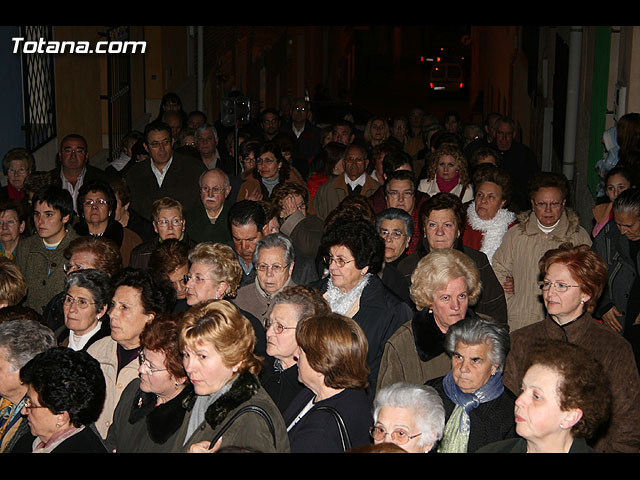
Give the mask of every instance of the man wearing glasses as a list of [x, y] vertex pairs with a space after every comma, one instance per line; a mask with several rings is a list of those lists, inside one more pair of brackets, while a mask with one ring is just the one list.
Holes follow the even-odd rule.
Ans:
[[231, 235], [228, 225], [228, 213], [230, 205], [227, 199], [232, 189], [228, 175], [221, 169], [216, 168], [202, 173], [199, 182], [200, 205], [187, 212], [187, 233], [189, 237], [198, 243], [207, 241], [225, 243], [231, 242]]
[[88, 164], [89, 157], [87, 140], [79, 134], [72, 133], [64, 137], [60, 145], [60, 148], [58, 153], [60, 166], [51, 171], [53, 179], [60, 179], [63, 188], [71, 194], [73, 201], [73, 208], [77, 213], [77, 204], [76, 206], [78, 191], [82, 185], [96, 179], [105, 180], [105, 172], [99, 168]]
[[131, 208], [148, 220], [152, 220], [152, 205], [155, 200], [164, 197], [170, 197], [180, 202], [186, 211], [196, 207], [201, 200], [196, 186], [201, 174], [208, 169], [202, 161], [194, 157], [174, 152], [172, 146], [171, 128], [164, 122], [155, 121], [147, 125], [144, 134], [145, 140], [144, 144], [150, 159], [134, 164], [126, 174], [126, 180], [131, 192]]

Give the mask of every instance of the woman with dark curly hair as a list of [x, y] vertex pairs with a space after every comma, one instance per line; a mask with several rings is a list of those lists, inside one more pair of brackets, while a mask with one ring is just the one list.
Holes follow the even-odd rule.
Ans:
[[381, 270], [384, 257], [384, 243], [373, 224], [365, 219], [349, 222], [338, 221], [325, 233], [321, 241], [320, 251], [329, 275], [315, 284], [324, 296], [333, 312], [353, 318], [363, 330], [369, 343], [369, 349], [367, 358], [371, 373], [369, 379], [369, 394], [374, 395], [380, 361], [386, 342], [397, 329], [412, 317], [411, 308], [385, 286], [377, 274]]
[[93, 344], [87, 351], [99, 361], [107, 382], [107, 395], [103, 411], [96, 424], [98, 430], [105, 439], [115, 409], [123, 390], [133, 379], [138, 377], [138, 357], [140, 349], [140, 335], [146, 324], [152, 322], [157, 314], [171, 312], [175, 302], [175, 291], [168, 281], [153, 275], [150, 271], [135, 269], [128, 267], [119, 272], [112, 280], [113, 295], [109, 312], [111, 334]]
[[525, 374], [523, 378], [520, 393], [515, 403], [516, 432], [520, 437], [499, 441], [482, 448], [477, 452], [486, 453], [593, 453], [594, 451], [587, 442], [608, 419], [612, 402], [608, 379], [602, 364], [593, 357], [587, 350], [577, 345], [560, 340], [550, 340], [541, 344], [530, 353]]
[[121, 225], [115, 218], [117, 203], [115, 194], [111, 186], [106, 182], [99, 180], [95, 180], [81, 186], [79, 190], [77, 203], [79, 222], [74, 225], [74, 229], [78, 235], [83, 236], [89, 235], [107, 238], [112, 240], [117, 244], [121, 251], [124, 266], [128, 266], [131, 252], [136, 246], [142, 243], [141, 237], [133, 231]]
[[306, 183], [298, 171], [286, 160], [277, 144], [273, 142], [264, 142], [258, 149], [255, 154], [256, 160], [256, 165], [252, 173], [241, 185], [238, 194], [237, 201], [246, 199], [253, 200], [269, 200], [274, 187], [279, 184], [289, 181], [295, 182], [306, 187]]
[[55, 347], [38, 354], [20, 370], [20, 379], [27, 387], [26, 401], [21, 412], [27, 417], [32, 436], [24, 435], [17, 443], [11, 453], [106, 453], [107, 451], [98, 435], [90, 425], [97, 420], [105, 399], [105, 380], [98, 362], [85, 352], [72, 350], [65, 347]]
[[640, 413], [637, 406], [640, 402], [640, 377], [631, 345], [618, 333], [594, 319], [591, 314], [607, 282], [607, 267], [603, 259], [587, 245], [574, 246], [568, 242], [548, 251], [540, 260], [538, 264], [542, 279], [538, 284], [547, 313], [543, 320], [511, 332], [511, 349], [507, 357], [503, 378], [505, 386], [514, 392], [519, 391], [526, 368], [527, 359], [536, 343], [554, 340], [560, 340], [578, 345], [586, 349], [602, 364], [602, 368], [608, 377], [613, 398], [611, 416], [606, 428], [598, 432], [597, 436], [590, 440], [590, 445], [598, 452], [610, 453], [637, 452], [640, 448]]
[[109, 451], [121, 453], [167, 453], [172, 447], [175, 435], [183, 420], [185, 412], [181, 402], [194, 391], [186, 376], [179, 347], [180, 329], [179, 317], [168, 314], [161, 314], [145, 327], [140, 336], [141, 351], [139, 357], [140, 365], [138, 370], [139, 378], [135, 379], [125, 388], [114, 413], [114, 419], [109, 429], [105, 442]]

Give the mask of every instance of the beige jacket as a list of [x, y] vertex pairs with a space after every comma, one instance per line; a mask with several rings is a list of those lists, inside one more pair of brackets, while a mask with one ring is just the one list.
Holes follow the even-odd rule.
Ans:
[[[347, 184], [345, 180], [345, 175], [339, 175], [322, 184], [318, 189], [313, 199], [313, 203], [314, 213], [324, 221], [331, 212], [339, 205], [341, 201], [349, 195]], [[366, 178], [361, 194], [366, 197], [370, 197], [381, 185], [368, 174], [366, 174]]]
[[103, 410], [99, 418], [96, 422], [97, 429], [103, 439], [106, 438], [108, 431], [113, 419], [113, 415], [121, 395], [127, 385], [133, 380], [138, 377], [138, 362], [137, 358], [124, 367], [117, 374], [117, 343], [110, 336], [100, 339], [88, 348], [87, 352], [99, 362], [105, 378], [106, 384], [106, 396]]
[[545, 310], [537, 283], [540, 278], [538, 263], [540, 259], [548, 250], [556, 248], [562, 243], [569, 242], [575, 245], [585, 244], [591, 246], [592, 241], [588, 232], [580, 226], [578, 217], [571, 209], [566, 209], [560, 219], [559, 225], [549, 235], [542, 232], [538, 226], [536, 217], [532, 211], [522, 212], [518, 217], [519, 223], [507, 231], [500, 246], [494, 254], [492, 266], [497, 277], [502, 285], [510, 275], [514, 280], [514, 294], [505, 293], [508, 313], [508, 322], [512, 332], [527, 325], [543, 320], [545, 316]]

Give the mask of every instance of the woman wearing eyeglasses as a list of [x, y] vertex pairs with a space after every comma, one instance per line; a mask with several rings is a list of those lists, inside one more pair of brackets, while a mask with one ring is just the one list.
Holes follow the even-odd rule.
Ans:
[[393, 443], [409, 453], [428, 453], [442, 437], [445, 424], [445, 412], [442, 401], [435, 389], [430, 386], [400, 382], [388, 386], [382, 389], [377, 393], [374, 403], [374, 424], [370, 429], [370, 434], [376, 444]]
[[22, 412], [26, 417], [32, 435], [23, 435], [17, 442], [11, 453], [108, 453], [99, 436], [92, 427], [92, 423], [98, 418], [105, 399], [105, 381], [99, 363], [84, 351], [77, 351], [64, 347], [54, 347], [36, 355], [20, 371], [20, 379], [28, 387]]
[[140, 334], [146, 325], [154, 320], [156, 315], [170, 312], [175, 302], [175, 291], [169, 282], [152, 274], [148, 271], [128, 267], [122, 270], [112, 280], [113, 295], [109, 312], [111, 332], [110, 336], [100, 339], [88, 348], [87, 352], [99, 361], [107, 383], [107, 393], [104, 407], [96, 426], [102, 437], [106, 439], [107, 431], [112, 421], [113, 413], [124, 388], [134, 379], [138, 377], [138, 354], [140, 350]]
[[176, 433], [182, 423], [185, 413], [182, 403], [193, 391], [193, 387], [188, 380], [183, 365], [179, 345], [180, 324], [179, 318], [168, 314], [157, 315], [153, 322], [147, 324], [140, 335], [140, 345], [138, 378], [130, 382], [123, 392], [114, 413], [113, 422], [109, 428], [105, 443], [109, 451], [120, 453], [166, 453], [172, 449]]
[[609, 379], [613, 398], [612, 412], [608, 426], [587, 442], [598, 452], [637, 452], [640, 447], [640, 413], [637, 406], [640, 401], [640, 377], [631, 346], [621, 335], [594, 319], [591, 314], [602, 292], [607, 280], [607, 268], [603, 259], [586, 245], [564, 244], [545, 253], [539, 263], [539, 272], [543, 275], [539, 286], [547, 313], [544, 319], [511, 333], [511, 349], [507, 357], [503, 378], [505, 386], [514, 393], [520, 391], [529, 354], [536, 344], [550, 340], [559, 340], [575, 344], [584, 348], [600, 362]]
[[369, 345], [367, 359], [370, 370], [368, 393], [373, 397], [382, 355], [386, 342], [400, 326], [410, 320], [412, 313], [412, 308], [385, 287], [377, 273], [381, 270], [384, 259], [384, 243], [372, 222], [364, 220], [355, 221], [339, 221], [331, 226], [323, 236], [320, 248], [329, 275], [315, 284], [329, 304], [331, 311], [354, 319], [364, 331]]
[[8, 258], [14, 260], [14, 254], [18, 244], [25, 233], [27, 222], [27, 210], [23, 204], [16, 200], [11, 199], [0, 201], [0, 255]]
[[117, 244], [121, 251], [123, 266], [128, 266], [132, 250], [142, 242], [141, 236], [120, 224], [115, 218], [115, 213], [117, 202], [114, 191], [108, 183], [100, 180], [94, 180], [86, 184], [83, 184], [78, 192], [77, 204], [79, 220], [74, 226], [76, 233], [81, 236], [91, 235], [111, 239]]
[[64, 296], [62, 301], [65, 325], [55, 332], [60, 346], [66, 346], [74, 350], [85, 350], [99, 339], [109, 336], [111, 332], [109, 319], [107, 312], [111, 299], [110, 278], [106, 273], [96, 269], [85, 269], [70, 273], [65, 280]]
[[570, 190], [569, 182], [564, 175], [552, 172], [542, 172], [533, 178], [529, 185], [529, 197], [532, 209], [518, 215], [518, 224], [507, 231], [492, 258], [492, 267], [505, 293], [509, 324], [512, 331], [541, 320], [546, 316], [536, 282], [539, 274], [538, 262], [547, 250], [558, 247], [562, 243], [569, 242], [575, 245], [592, 245], [589, 233], [580, 225], [579, 216], [566, 206]]
[[330, 312], [328, 305], [322, 296], [315, 288], [308, 286], [291, 286], [285, 288], [274, 296], [272, 309], [265, 322], [267, 342], [266, 354], [259, 378], [263, 386], [281, 412], [284, 412], [294, 397], [303, 387], [298, 378], [296, 328], [301, 319], [316, 315], [322, 315]]

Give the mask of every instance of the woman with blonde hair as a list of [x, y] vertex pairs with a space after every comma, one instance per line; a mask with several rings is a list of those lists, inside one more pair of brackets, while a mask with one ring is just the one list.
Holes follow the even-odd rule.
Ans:
[[261, 358], [254, 354], [256, 338], [251, 324], [234, 305], [224, 299], [201, 304], [184, 313], [180, 338], [180, 343], [185, 371], [194, 388], [194, 395], [184, 401], [187, 411], [173, 447], [173, 452], [205, 452], [228, 446], [249, 448], [262, 452], [289, 452], [289, 444], [284, 423], [278, 409], [260, 383], [257, 376], [262, 368]]
[[465, 203], [470, 202], [474, 197], [473, 189], [470, 178], [467, 166], [467, 162], [463, 154], [461, 149], [447, 144], [443, 144], [430, 157], [427, 167], [426, 178], [422, 179], [418, 186], [418, 191], [425, 193], [432, 196], [440, 192], [449, 192], [456, 195]]

